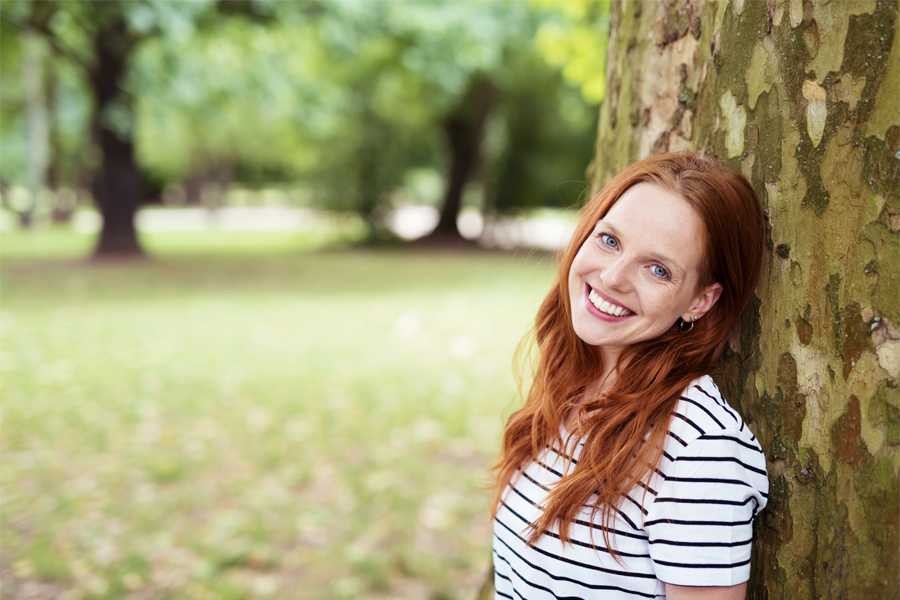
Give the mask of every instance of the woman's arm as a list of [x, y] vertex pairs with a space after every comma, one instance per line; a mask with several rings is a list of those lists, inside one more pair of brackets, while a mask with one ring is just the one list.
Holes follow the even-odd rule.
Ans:
[[721, 587], [705, 587], [683, 586], [674, 585], [666, 583], [665, 586], [667, 600], [744, 600], [746, 593], [746, 582], [735, 586]]

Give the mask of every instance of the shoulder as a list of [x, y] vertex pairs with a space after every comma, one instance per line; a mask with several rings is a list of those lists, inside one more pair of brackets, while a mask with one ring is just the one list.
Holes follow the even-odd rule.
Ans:
[[661, 468], [665, 478], [677, 474], [683, 476], [685, 470], [705, 472], [708, 477], [715, 474], [724, 480], [738, 480], [761, 492], [763, 506], [768, 488], [767, 467], [764, 453], [757, 439], [738, 413], [725, 401], [711, 377], [705, 376], [694, 381], [683, 391], [672, 418]]
[[673, 415], [660, 466], [647, 489], [652, 500], [647, 507], [643, 524], [649, 537], [650, 553], [658, 579], [669, 583], [688, 586], [732, 586], [749, 579], [753, 519], [766, 506], [769, 488], [765, 457], [755, 437], [738, 413], [729, 406], [710, 377], [706, 376], [695, 381], [683, 391]]
[[759, 445], [755, 437], [743, 420], [739, 413], [729, 405], [710, 376], [706, 375], [694, 381], [682, 392], [674, 412], [670, 430], [687, 444], [700, 437], [719, 435], [728, 432], [747, 442], [759, 450]]
[[704, 376], [694, 381], [682, 392], [671, 421], [664, 454], [663, 472], [681, 469], [687, 464], [710, 471], [730, 472], [729, 477], [738, 477], [763, 492], [768, 490], [767, 469], [765, 455], [757, 439], [737, 411], [728, 405], [710, 376]]

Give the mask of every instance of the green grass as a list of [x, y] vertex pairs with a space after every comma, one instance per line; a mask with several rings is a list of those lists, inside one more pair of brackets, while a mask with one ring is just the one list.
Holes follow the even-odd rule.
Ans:
[[472, 598], [491, 558], [485, 474], [515, 396], [510, 360], [554, 274], [552, 260], [521, 256], [333, 249], [334, 234], [171, 234], [145, 237], [154, 259], [133, 264], [82, 262], [94, 242], [89, 236], [50, 230], [38, 234], [4, 233], [0, 238], [0, 375], [2, 379], [2, 596], [23, 598], [29, 583], [68, 598], [391, 598]]

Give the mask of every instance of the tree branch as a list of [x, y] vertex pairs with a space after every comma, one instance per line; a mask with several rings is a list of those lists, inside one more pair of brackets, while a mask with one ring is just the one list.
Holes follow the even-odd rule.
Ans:
[[43, 35], [51, 47], [54, 52], [68, 59], [83, 69], [86, 75], [90, 75], [92, 68], [77, 52], [62, 41], [52, 30], [46, 21], [42, 22], [36, 19], [29, 19], [24, 25]]

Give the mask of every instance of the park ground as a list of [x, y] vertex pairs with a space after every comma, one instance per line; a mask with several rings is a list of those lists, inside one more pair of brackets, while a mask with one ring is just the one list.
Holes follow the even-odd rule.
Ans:
[[351, 248], [334, 232], [261, 232], [145, 233], [142, 240], [152, 259], [134, 262], [88, 262], [93, 237], [65, 229], [0, 235], [0, 374], [2, 378], [2, 598], [287, 598], [473, 598], [490, 563], [487, 469], [498, 448], [503, 419], [516, 405], [511, 358], [555, 272], [547, 254], [474, 251], [459, 253]]

